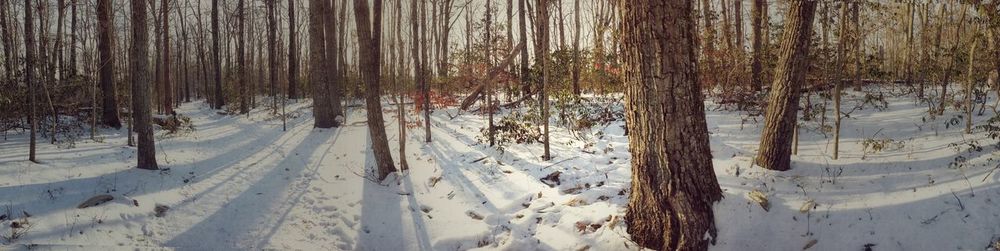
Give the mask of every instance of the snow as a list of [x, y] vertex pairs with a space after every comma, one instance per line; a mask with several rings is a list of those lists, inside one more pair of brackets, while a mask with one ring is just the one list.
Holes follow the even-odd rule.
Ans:
[[[253, 110], [249, 116], [219, 115], [202, 102], [183, 104], [176, 112], [191, 117], [195, 130], [170, 134], [157, 130], [157, 157], [163, 172], [134, 169], [135, 148], [126, 146], [125, 130], [99, 129], [99, 140], [79, 139], [73, 144], [51, 145], [40, 139], [37, 164], [27, 161], [27, 133], [16, 132], [0, 143], [0, 212], [21, 220], [27, 211], [30, 227], [23, 236], [6, 244], [9, 248], [108, 249], [245, 250], [254, 249], [311, 250], [633, 250], [623, 220], [631, 174], [627, 140], [621, 120], [575, 133], [561, 126], [552, 126], [552, 160], [543, 162], [541, 144], [511, 145], [502, 153], [476, 141], [486, 117], [468, 113], [451, 119], [457, 108], [442, 108], [431, 114], [433, 142], [424, 144], [422, 126], [408, 131], [407, 154], [410, 170], [392, 175], [382, 184], [364, 178], [374, 164], [363, 108], [349, 107], [342, 128], [313, 129], [310, 101], [289, 102], [288, 131], [282, 131], [281, 120], [265, 108]], [[799, 250], [815, 239], [811, 250], [863, 249], [867, 243], [877, 250], [983, 250], [1000, 238], [1000, 178], [990, 172], [1000, 158], [984, 133], [962, 134], [963, 125], [945, 125], [958, 113], [952, 109], [934, 120], [926, 117], [926, 107], [907, 96], [887, 98], [888, 106], [883, 112], [868, 106], [844, 119], [840, 159], [832, 160], [832, 142], [818, 130], [818, 121], [801, 122], [799, 155], [793, 157], [793, 170], [778, 173], [751, 166], [762, 124], [737, 112], [711, 110], [719, 105], [706, 103], [715, 170], [726, 197], [714, 207], [719, 233], [714, 250]], [[395, 106], [383, 105], [392, 154], [398, 162], [398, 128]], [[860, 141], [875, 137], [895, 140], [895, 146], [881, 152], [864, 154]], [[102, 193], [116, 198], [98, 206], [77, 210], [77, 204]], [[765, 194], [771, 204], [768, 212], [746, 195], [755, 189]], [[164, 217], [154, 216], [155, 205], [170, 206]], [[558, 185], [542, 179], [556, 171], [561, 172]], [[0, 224], [0, 235], [10, 236], [10, 219]], [[862, 96], [854, 92], [843, 107], [853, 107]], [[966, 151], [969, 142], [978, 142], [984, 151]], [[423, 114], [409, 114], [409, 122], [419, 121]], [[990, 115], [974, 117], [981, 125]], [[810, 200], [816, 207], [803, 206]], [[961, 166], [951, 165], [964, 158]]]

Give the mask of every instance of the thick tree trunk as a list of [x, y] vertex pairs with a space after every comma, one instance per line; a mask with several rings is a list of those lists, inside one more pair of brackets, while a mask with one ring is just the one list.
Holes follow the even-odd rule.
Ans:
[[769, 106], [765, 115], [765, 125], [763, 130], [756, 160], [757, 164], [767, 169], [783, 171], [790, 169], [791, 140], [797, 118], [798, 106], [800, 94], [800, 85], [805, 82], [812, 29], [812, 24], [817, 2], [808, 0], [791, 0], [789, 4], [789, 8], [779, 53], [779, 60], [776, 65], [775, 75], [769, 97]]
[[764, 41], [766, 36], [767, 35], [763, 33], [764, 19], [768, 12], [766, 0], [753, 0], [751, 11], [752, 37], [752, 50], [753, 50], [751, 66], [751, 87], [756, 92], [760, 92], [763, 85], [763, 76], [762, 61], [766, 51], [766, 45]]
[[622, 10], [625, 58], [626, 116], [629, 134], [629, 149], [632, 154], [632, 180], [626, 219], [632, 240], [644, 247], [659, 250], [706, 250], [717, 234], [712, 205], [723, 197], [713, 169], [702, 95], [698, 79], [696, 48], [696, 20], [692, 15], [692, 1], [660, 0], [628, 0]]
[[309, 80], [313, 102], [314, 127], [321, 128], [329, 128], [339, 126], [332, 115], [329, 92], [326, 83], [326, 73], [327, 67], [326, 56], [324, 52], [325, 41], [324, 24], [325, 20], [324, 16], [328, 14], [327, 6], [330, 5], [324, 0], [310, 0], [308, 25], [309, 39]]
[[132, 1], [131, 8], [132, 37], [131, 70], [132, 98], [133, 106], [132, 111], [134, 127], [138, 137], [137, 158], [137, 167], [141, 169], [155, 170], [159, 169], [155, 156], [155, 147], [151, 122], [150, 95], [148, 70], [148, 42], [149, 36], [146, 24], [147, 20], [147, 14], [146, 3], [142, 1]]
[[388, 174], [397, 171], [392, 159], [386, 135], [380, 100], [380, 73], [381, 55], [380, 51], [382, 0], [374, 0], [373, 18], [369, 18], [368, 4], [366, 0], [354, 0], [354, 9], [358, 38], [360, 58], [362, 64], [361, 69], [366, 88], [365, 93], [369, 132], [371, 139], [371, 147], [376, 160], [376, 178], [380, 181], [384, 180]]
[[25, 58], [25, 83], [28, 89], [28, 94], [27, 101], [29, 109], [28, 116], [30, 123], [29, 161], [36, 162], [36, 133], [37, 127], [36, 100], [35, 73], [35, 40], [31, 0], [24, 0], [25, 9], [24, 24]]
[[112, 8], [112, 0], [97, 0], [98, 33], [97, 35], [98, 39], [97, 44], [100, 59], [99, 68], [99, 85], [103, 103], [102, 106], [102, 123], [106, 126], [112, 127], [117, 129], [121, 128], [121, 123], [119, 119], [117, 99], [114, 86], [114, 66], [115, 62], [112, 53], [112, 48], [114, 28], [112, 22], [113, 11]]
[[212, 25], [213, 49], [212, 53], [213, 57], [214, 73], [214, 94], [215, 96], [213, 104], [215, 109], [222, 109], [225, 104], [222, 87], [221, 60], [220, 36], [219, 17], [219, 0], [212, 0]]

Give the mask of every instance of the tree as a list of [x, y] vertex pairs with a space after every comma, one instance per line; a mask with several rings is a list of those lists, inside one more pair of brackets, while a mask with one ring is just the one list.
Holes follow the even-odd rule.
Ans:
[[34, 35], [34, 28], [32, 14], [31, 0], [25, 0], [24, 31], [25, 49], [25, 83], [28, 89], [28, 95], [27, 99], [29, 108], [28, 118], [29, 116], [30, 126], [29, 161], [37, 163], [36, 156], [36, 141], [37, 119], [35, 99], [36, 95], [34, 86], [35, 60], [34, 52], [35, 48]]
[[574, 25], [575, 33], [574, 31], [573, 54], [573, 60], [572, 81], [573, 91], [576, 96], [579, 97], [581, 93], [580, 84], [579, 85], [581, 67], [580, 56], [580, 1], [576, 0], [574, 3]]
[[366, 86], [365, 94], [367, 114], [371, 144], [377, 164], [376, 177], [379, 181], [383, 180], [391, 173], [397, 171], [392, 160], [385, 131], [384, 122], [380, 100], [380, 68], [381, 60], [380, 45], [382, 33], [381, 28], [382, 0], [374, 0], [374, 9], [370, 20], [367, 0], [354, 0], [354, 9], [361, 64], [362, 77]]
[[163, 70], [162, 75], [163, 93], [162, 104], [165, 114], [173, 114], [173, 109], [172, 105], [173, 101], [172, 95], [173, 91], [171, 87], [170, 76], [170, 57], [169, 22], [169, 0], [162, 0], [161, 12], [163, 24], [162, 29], [162, 64]]
[[714, 173], [698, 70], [696, 54], [696, 21], [692, 14], [693, 4], [691, 0], [629, 0], [622, 7], [622, 18], [625, 76], [626, 119], [629, 133], [629, 149], [633, 156], [631, 164], [632, 174], [631, 192], [626, 213], [627, 231], [635, 242], [644, 247], [659, 250], [706, 250], [710, 241], [704, 237], [708, 233], [714, 240], [716, 233], [712, 204], [722, 199], [722, 192]]
[[549, 136], [549, 110], [548, 112], [549, 103], [547, 95], [549, 70], [546, 66], [547, 57], [549, 49], [548, 14], [548, 0], [536, 0], [537, 7], [536, 34], [539, 38], [536, 45], [536, 56], [537, 64], [540, 68], [542, 72], [542, 80], [540, 87], [541, 118], [543, 126], [543, 136], [544, 150], [542, 160], [551, 160]]
[[298, 83], [298, 62], [297, 55], [298, 51], [296, 45], [297, 36], [296, 33], [295, 0], [288, 0], [289, 29], [288, 48], [288, 76], [287, 97], [293, 99], [298, 98], [297, 81]]
[[324, 52], [325, 41], [324, 28], [324, 15], [328, 14], [327, 6], [329, 6], [325, 0], [310, 0], [309, 16], [308, 25], [310, 51], [309, 56], [310, 63], [309, 70], [309, 79], [313, 103], [314, 128], [329, 128], [339, 126], [332, 115], [329, 92], [325, 84], [327, 75], [324, 73], [327, 67], [326, 56]]
[[246, 54], [246, 19], [245, 0], [238, 0], [236, 12], [237, 25], [236, 30], [236, 51], [237, 77], [238, 81], [241, 86], [240, 91], [240, 113], [249, 115], [249, 98], [252, 93], [248, 93], [248, 89], [252, 87], [252, 85], [248, 84], [248, 76]]
[[768, 100], [768, 108], [765, 114], [765, 122], [761, 137], [756, 163], [767, 169], [783, 171], [790, 169], [791, 140], [797, 118], [798, 106], [800, 94], [800, 84], [805, 82], [812, 30], [812, 23], [816, 6], [816, 1], [804, 0], [793, 0], [788, 2], [788, 12], [785, 18], [786, 22], [779, 52], [779, 59], [777, 63], [774, 78]]
[[[336, 49], [338, 38], [333, 34], [338, 34], [336, 19], [334, 13], [337, 7], [334, 1], [327, 0], [326, 2], [330, 4], [330, 12], [323, 15], [326, 22], [324, 26], [328, 35], [325, 37], [326, 41], [326, 63], [328, 67], [332, 68], [326, 72], [327, 81], [325, 82], [330, 93], [330, 103], [332, 106], [329, 112], [331, 112], [331, 118], [336, 118], [343, 115], [342, 110], [341, 102], [343, 86], [343, 82], [338, 73], [340, 68], [345, 66], [341, 66], [338, 61], [338, 52]], [[340, 8], [346, 8], [346, 6], [340, 6]], [[340, 123], [335, 121], [334, 123]]]
[[[430, 71], [431, 67], [429, 65], [428, 47], [426, 13], [426, 1], [421, 0], [420, 14], [421, 16], [421, 22], [419, 38], [414, 39], [421, 39], [421, 65], [420, 63], [422, 78], [421, 82], [423, 101], [423, 107], [425, 131], [425, 142], [432, 142], [432, 136], [430, 126], [430, 112], [431, 108], [430, 95], [430, 83], [429, 79], [431, 74]], [[375, 0], [380, 2], [382, 0]]]
[[841, 101], [843, 81], [843, 72], [847, 70], [846, 59], [846, 48], [848, 42], [847, 35], [847, 27], [848, 6], [849, 2], [842, 2], [840, 9], [840, 21], [839, 34], [840, 34], [837, 51], [837, 62], [835, 67], [840, 68], [834, 71], [834, 88], [833, 92], [834, 112], [835, 119], [834, 126], [834, 136], [833, 159], [839, 159], [839, 147], [840, 131], [842, 119], [841, 109]]
[[224, 97], [222, 91], [221, 59], [220, 37], [219, 18], [219, 0], [212, 0], [212, 26], [213, 46], [213, 50], [214, 80], [215, 85], [214, 92], [215, 92], [214, 105], [214, 109], [221, 109], [225, 104]]
[[[520, 51], [520, 78], [521, 92], [522, 96], [527, 96], [531, 95], [531, 87], [528, 81], [529, 76], [529, 62], [527, 46], [523, 46]], [[519, 36], [521, 44], [527, 45], [527, 37], [526, 33], [527, 29], [525, 18], [526, 12], [525, 5], [527, 0], [518, 0], [519, 10]]]
[[97, 38], [98, 38], [97, 45], [100, 59], [99, 68], [99, 79], [103, 102], [102, 107], [102, 123], [107, 126], [119, 129], [121, 125], [118, 114], [118, 107], [113, 80], [114, 68], [115, 61], [111, 51], [114, 29], [112, 22], [112, 0], [97, 0], [98, 31]]
[[277, 54], [277, 40], [276, 36], [277, 26], [277, 19], [275, 15], [276, 4], [276, 0], [266, 0], [268, 14], [267, 18], [269, 30], [268, 35], [268, 49], [269, 55], [268, 57], [270, 70], [269, 79], [270, 90], [272, 99], [272, 107], [275, 113], [277, 111], [277, 94], [276, 90], [277, 86], [278, 69]]
[[754, 0], [751, 9], [752, 39], [752, 44], [751, 81], [751, 85], [754, 91], [759, 92], [763, 84], [762, 60], [765, 55], [766, 44], [763, 42], [766, 36], [763, 32], [764, 19], [765, 19], [768, 11], [766, 0]]
[[[399, 129], [399, 155], [400, 169], [405, 171], [409, 169], [406, 157], [406, 150], [407, 132], [406, 111], [404, 103], [405, 93], [403, 82], [400, 78], [403, 72], [404, 56], [405, 46], [402, 39], [402, 1], [396, 1], [393, 15], [395, 20], [391, 53], [392, 57], [395, 61], [392, 67], [392, 74], [393, 80], [397, 93], [397, 105]], [[411, 11], [411, 21], [415, 12], [413, 8]]]
[[147, 13], [146, 4], [142, 1], [132, 1], [131, 6], [132, 35], [131, 70], [132, 98], [133, 106], [132, 110], [134, 127], [138, 137], [137, 158], [137, 169], [159, 170], [155, 155], [155, 149], [151, 119], [150, 95], [148, 70], [148, 44], [149, 36], [147, 28]]

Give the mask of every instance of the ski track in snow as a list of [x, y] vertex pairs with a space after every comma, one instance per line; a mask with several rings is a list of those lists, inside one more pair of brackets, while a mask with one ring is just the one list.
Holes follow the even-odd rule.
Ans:
[[[178, 113], [191, 117], [196, 130], [176, 135], [157, 134], [157, 159], [165, 171], [135, 170], [134, 148], [125, 147], [124, 130], [100, 130], [101, 143], [79, 138], [75, 145], [51, 145], [39, 138], [39, 165], [25, 161], [27, 150], [26, 132], [13, 134], [0, 144], [0, 214], [30, 213], [30, 231], [14, 243], [61, 247], [139, 247], [190, 250], [457, 250], [478, 249], [529, 250], [633, 250], [623, 219], [630, 178], [628, 146], [621, 121], [598, 127], [578, 138], [563, 127], [552, 125], [552, 161], [542, 161], [540, 144], [511, 145], [502, 154], [475, 139], [486, 120], [476, 113], [449, 118], [455, 108], [440, 109], [431, 116], [433, 143], [423, 143], [423, 127], [408, 130], [407, 157], [411, 170], [392, 175], [380, 185], [365, 178], [374, 164], [364, 110], [349, 108], [344, 126], [331, 129], [314, 129], [309, 101], [291, 103], [287, 132], [267, 109], [256, 109], [248, 117], [219, 115], [199, 101], [178, 107]], [[707, 112], [715, 169], [726, 197], [714, 207], [720, 232], [714, 250], [792, 250], [816, 240], [813, 250], [861, 249], [870, 243], [880, 250], [982, 250], [990, 241], [1000, 238], [999, 177], [987, 175], [996, 162], [991, 140], [979, 134], [963, 135], [959, 126], [945, 126], [943, 122], [958, 112], [950, 111], [937, 120], [921, 122], [925, 109], [904, 98], [895, 98], [886, 111], [862, 110], [844, 120], [841, 160], [830, 160], [831, 143], [816, 130], [818, 122], [803, 122], [799, 150], [791, 171], [775, 172], [749, 167], [759, 138], [759, 124], [742, 122], [738, 112]], [[881, 129], [877, 137], [897, 140], [903, 147], [862, 155], [861, 140]], [[393, 158], [398, 161], [398, 127], [395, 106], [383, 106]], [[94, 208], [76, 209], [77, 204], [97, 194], [111, 194], [117, 199]], [[768, 195], [771, 208], [766, 212], [746, 196], [753, 189]], [[967, 152], [957, 145], [976, 139], [987, 150]], [[171, 207], [165, 217], [155, 217], [152, 210], [157, 203]], [[561, 174], [559, 184], [544, 183], [541, 179], [558, 170]], [[959, 155], [966, 160], [964, 167], [949, 168]], [[806, 212], [799, 211], [810, 200], [817, 204]], [[410, 113], [407, 121], [420, 121], [422, 115]], [[11, 231], [4, 220], [0, 235]], [[975, 117], [981, 125], [989, 116]]]

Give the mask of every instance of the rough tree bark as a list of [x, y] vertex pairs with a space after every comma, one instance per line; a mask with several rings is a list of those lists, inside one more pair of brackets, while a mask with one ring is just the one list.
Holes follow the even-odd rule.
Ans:
[[696, 20], [693, 16], [693, 1], [661, 0], [629, 0], [622, 7], [622, 24], [625, 67], [625, 99], [630, 151], [633, 155], [631, 192], [626, 213], [627, 229], [634, 241], [644, 247], [659, 250], [706, 250], [717, 234], [711, 205], [722, 198], [722, 193], [713, 169], [701, 88], [698, 83]]
[[386, 135], [380, 100], [381, 93], [380, 86], [380, 72], [381, 57], [380, 46], [382, 33], [381, 28], [382, 0], [374, 0], [374, 4], [372, 18], [370, 18], [367, 0], [354, 0], [354, 9], [360, 57], [362, 77], [366, 85], [365, 95], [369, 132], [371, 139], [371, 147], [376, 160], [376, 177], [378, 181], [384, 180], [389, 174], [397, 171], [392, 159]]
[[804, 83], [807, 69], [813, 19], [817, 2], [808, 0], [793, 0], [788, 2], [788, 12], [785, 18], [786, 22], [779, 52], [779, 59], [776, 65], [775, 74], [768, 100], [769, 105], [765, 115], [765, 124], [761, 137], [756, 163], [767, 169], [783, 171], [790, 169], [791, 140], [797, 118], [798, 106], [800, 94], [800, 84]]
[[99, 68], [99, 85], [103, 103], [102, 106], [102, 123], [106, 126], [121, 129], [121, 124], [118, 114], [118, 107], [113, 80], [114, 68], [115, 61], [111, 51], [114, 37], [114, 28], [112, 22], [113, 11], [112, 8], [112, 0], [98, 0], [97, 3], [98, 32], [97, 37], [98, 38], [97, 45], [100, 59]]
[[326, 0], [310, 0], [308, 25], [309, 45], [309, 84], [313, 100], [313, 105], [314, 127], [319, 128], [329, 128], [338, 126], [336, 122], [332, 116], [329, 92], [325, 84], [327, 67], [326, 56], [324, 52], [325, 41], [324, 26], [324, 16], [328, 13]]
[[147, 20], [147, 14], [146, 3], [142, 1], [132, 1], [131, 8], [132, 38], [131, 69], [132, 100], [133, 104], [132, 110], [133, 122], [138, 139], [137, 156], [137, 169], [159, 170], [155, 155], [155, 147], [151, 122], [151, 115], [148, 65], [148, 45], [149, 35], [146, 24]]

